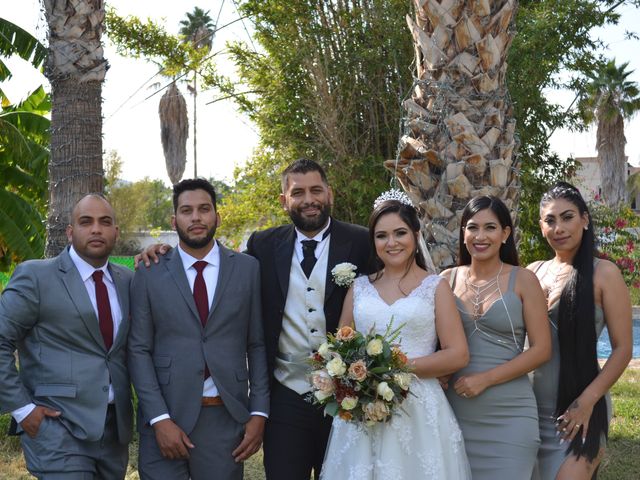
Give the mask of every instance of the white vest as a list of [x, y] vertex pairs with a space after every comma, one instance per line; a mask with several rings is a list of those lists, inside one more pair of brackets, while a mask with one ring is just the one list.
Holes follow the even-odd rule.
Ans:
[[303, 394], [310, 391], [309, 374], [310, 367], [308, 359], [326, 339], [326, 320], [324, 314], [325, 283], [328, 261], [329, 244], [327, 244], [316, 262], [309, 278], [306, 277], [294, 251], [291, 266], [289, 278], [289, 286], [283, 316], [282, 329], [279, 339], [278, 352], [276, 358], [274, 375], [279, 382], [298, 393]]

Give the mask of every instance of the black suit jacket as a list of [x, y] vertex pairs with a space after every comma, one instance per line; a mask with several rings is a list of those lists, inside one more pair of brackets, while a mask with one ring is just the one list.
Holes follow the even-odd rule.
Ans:
[[[296, 235], [294, 226], [290, 224], [253, 233], [248, 240], [246, 252], [259, 260], [261, 273], [262, 308], [269, 375], [273, 375], [275, 359], [282, 326], [283, 313], [289, 285], [289, 277]], [[357, 266], [356, 274], [368, 273], [368, 265], [370, 254], [369, 231], [364, 227], [338, 221], [332, 218], [326, 277], [324, 312], [327, 332], [335, 332], [338, 324], [347, 288], [337, 286], [332, 279], [331, 271], [336, 264], [348, 262]]]

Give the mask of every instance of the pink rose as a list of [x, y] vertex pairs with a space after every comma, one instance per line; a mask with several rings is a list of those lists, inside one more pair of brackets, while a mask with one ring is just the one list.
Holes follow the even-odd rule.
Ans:
[[348, 377], [359, 382], [363, 381], [367, 376], [368, 371], [365, 362], [362, 360], [358, 360], [350, 365], [348, 371]]
[[342, 341], [346, 341], [350, 340], [354, 338], [356, 334], [355, 330], [349, 326], [344, 326], [340, 328], [339, 328], [336, 334], [336, 339]]
[[314, 388], [326, 395], [332, 394], [335, 390], [335, 385], [333, 380], [326, 370], [317, 370], [312, 373], [311, 378]]

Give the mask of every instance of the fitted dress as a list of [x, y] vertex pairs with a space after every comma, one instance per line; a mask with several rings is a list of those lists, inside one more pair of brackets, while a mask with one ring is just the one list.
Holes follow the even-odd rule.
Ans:
[[[560, 359], [559, 342], [557, 332], [559, 309], [559, 302], [555, 302], [549, 310], [549, 319], [551, 324], [552, 344], [552, 358], [534, 371], [533, 380], [533, 386], [538, 406], [540, 435], [542, 443], [539, 450], [536, 468], [532, 480], [554, 480], [560, 468], [566, 457], [567, 444], [560, 445], [559, 440], [556, 434], [555, 415], [560, 365]], [[599, 337], [605, 325], [604, 314], [601, 306], [596, 306], [595, 313], [596, 338]], [[611, 399], [607, 393], [606, 399], [609, 422], [611, 419]], [[603, 437], [601, 442], [604, 447], [605, 440]]]
[[[538, 448], [540, 443], [537, 406], [531, 384], [526, 374], [504, 383], [489, 387], [476, 397], [464, 398], [456, 393], [452, 385], [462, 376], [487, 371], [511, 360], [521, 353], [524, 347], [526, 332], [523, 318], [522, 303], [514, 288], [518, 267], [513, 267], [509, 278], [508, 287], [477, 321], [466, 310], [462, 301], [456, 297], [456, 302], [461, 315], [470, 353], [470, 363], [451, 377], [447, 391], [447, 396], [462, 430], [467, 454], [472, 472], [473, 480], [530, 480], [534, 467]], [[451, 287], [455, 286], [458, 269], [453, 268], [450, 279]]]
[[[431, 379], [414, 379], [410, 388], [410, 393], [402, 405], [402, 410], [395, 413], [389, 422], [367, 427], [335, 417], [321, 474], [321, 480], [462, 480], [471, 479], [461, 432], [451, 409], [437, 380]], [[410, 359], [431, 354], [435, 351], [437, 340], [435, 327], [434, 298], [436, 288], [441, 278], [435, 275], [430, 275], [408, 295], [389, 305], [384, 301], [366, 276], [360, 277], [354, 281], [354, 317], [356, 329], [366, 334], [373, 327], [377, 333], [384, 333], [389, 322], [393, 321], [394, 328], [403, 325], [401, 332], [401, 347]]]

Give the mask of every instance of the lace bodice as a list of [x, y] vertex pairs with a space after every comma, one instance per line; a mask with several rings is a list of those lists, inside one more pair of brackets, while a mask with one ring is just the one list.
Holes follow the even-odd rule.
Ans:
[[358, 277], [354, 283], [354, 315], [356, 330], [366, 334], [374, 325], [376, 333], [384, 333], [390, 321], [393, 321], [393, 329], [403, 325], [400, 336], [401, 349], [411, 358], [430, 354], [435, 351], [437, 340], [435, 325], [434, 305], [435, 291], [442, 278], [436, 275], [429, 275], [419, 285], [405, 297], [399, 299], [390, 305], [383, 300], [374, 286], [366, 276]]

